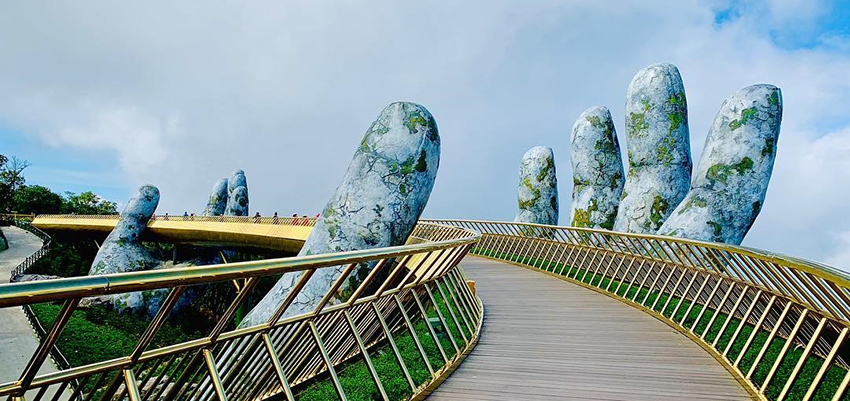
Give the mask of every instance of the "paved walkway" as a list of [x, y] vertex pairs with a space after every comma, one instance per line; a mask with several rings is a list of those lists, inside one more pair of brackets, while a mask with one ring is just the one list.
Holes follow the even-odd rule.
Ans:
[[610, 400], [749, 400], [747, 392], [726, 370], [705, 351], [683, 335], [656, 319], [620, 302], [582, 287], [523, 268], [482, 258], [468, 257], [463, 262], [464, 269], [474, 281], [485, 308], [484, 324], [478, 345], [450, 378], [433, 393], [429, 400], [548, 400], [555, 399]]
[[[25, 315], [20, 307], [0, 308], [0, 363], [0, 383], [4, 383], [17, 380], [39, 343], [35, 334], [32, 330]], [[38, 250], [42, 244], [41, 239], [26, 231], [16, 227], [3, 227], [2, 229], [9, 243], [9, 249], [0, 252], [0, 283], [4, 284], [9, 282], [11, 271], [30, 255]], [[38, 373], [41, 374], [56, 371], [49, 357]], [[36, 394], [35, 390], [26, 393], [26, 400], [32, 400]], [[53, 392], [49, 390], [47, 395], [52, 396]]]

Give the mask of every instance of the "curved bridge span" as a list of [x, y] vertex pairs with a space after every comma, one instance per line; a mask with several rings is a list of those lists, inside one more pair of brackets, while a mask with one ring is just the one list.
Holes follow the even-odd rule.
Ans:
[[[147, 240], [210, 246], [252, 247], [297, 253], [309, 235], [315, 222], [314, 218], [276, 218], [268, 217], [254, 218], [215, 216], [217, 217], [197, 216], [178, 216], [158, 215], [150, 220], [143, 239]], [[52, 232], [97, 234], [106, 235], [114, 228], [118, 220], [118, 215], [79, 216], [69, 215], [39, 215], [33, 219], [32, 225], [40, 229]]]
[[[332, 306], [323, 304], [314, 314], [275, 320], [253, 328], [233, 330], [224, 323], [207, 337], [163, 349], [144, 348], [126, 357], [38, 377], [29, 366], [18, 381], [0, 385], [0, 396], [37, 392], [51, 386], [78, 386], [81, 380], [95, 381], [116, 397], [147, 400], [158, 388], [147, 389], [143, 382], [162, 379], [151, 366], [171, 358], [185, 364], [186, 377], [164, 379], [173, 382], [164, 399], [294, 399], [291, 389], [322, 378], [330, 378], [340, 399], [350, 399], [336, 371], [358, 360], [366, 361], [377, 389], [371, 398], [388, 399], [385, 384], [367, 357], [375, 347], [392, 345], [410, 389], [407, 397], [445, 399], [695, 399], [844, 400], [850, 379], [847, 336], [850, 325], [850, 280], [845, 273], [816, 263], [752, 249], [675, 238], [543, 225], [457, 220], [422, 221], [404, 247], [186, 269], [177, 273], [147, 272], [30, 284], [0, 285], [0, 307], [65, 299], [63, 310], [74, 311], [76, 298], [162, 287], [178, 294], [186, 285], [255, 277], [371, 261], [391, 272], [379, 288], [358, 290], [347, 302]], [[248, 243], [252, 247], [292, 247], [308, 236], [313, 220], [233, 218], [162, 218], [152, 221], [161, 239], [200, 244]], [[392, 338], [410, 331], [431, 375], [427, 381], [413, 380]], [[47, 216], [34, 225], [55, 231], [103, 232], [111, 223], [86, 216]], [[429, 364], [423, 343], [447, 343], [436, 363]], [[32, 360], [44, 359], [52, 344], [49, 337]], [[245, 285], [233, 303], [239, 304], [253, 287]], [[428, 332], [417, 335], [412, 327], [424, 321]], [[252, 385], [234, 373], [248, 371]]]
[[701, 348], [663, 323], [598, 293], [503, 262], [468, 256], [462, 266], [474, 281], [486, 310], [481, 337], [478, 344], [459, 368], [428, 398], [435, 400], [562, 400], [749, 400], [750, 396], [728, 372]]

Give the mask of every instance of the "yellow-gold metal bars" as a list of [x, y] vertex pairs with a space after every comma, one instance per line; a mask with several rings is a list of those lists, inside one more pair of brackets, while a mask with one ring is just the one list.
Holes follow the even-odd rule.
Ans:
[[479, 231], [483, 237], [470, 253], [528, 267], [603, 293], [646, 312], [673, 327], [703, 347], [731, 372], [755, 398], [777, 400], [843, 399], [850, 379], [850, 349], [845, 341], [850, 327], [850, 276], [833, 268], [812, 262], [749, 248], [670, 237], [612, 232], [603, 230], [516, 223], [463, 220], [431, 220], [427, 222]]
[[[44, 302], [59, 302], [63, 305], [52, 326], [45, 328], [43, 339], [16, 381], [0, 384], [0, 397], [18, 400], [68, 399], [91, 400], [257, 400], [278, 396], [293, 400], [293, 388], [322, 376], [330, 378], [341, 400], [347, 399], [338, 375], [340, 366], [349, 361], [363, 360], [383, 398], [388, 399], [383, 383], [370, 359], [369, 350], [378, 345], [389, 344], [416, 398], [425, 396], [475, 346], [483, 317], [483, 305], [464, 283], [468, 279], [458, 263], [481, 237], [473, 230], [432, 223], [418, 223], [407, 245], [342, 253], [62, 279], [0, 285], [0, 307], [23, 307]], [[79, 303], [87, 297], [131, 292], [163, 288], [169, 293], [128, 356], [73, 367], [63, 366], [53, 373], [37, 374], [55, 347]], [[188, 285], [243, 280], [233, 300], [209, 334], [192, 340], [159, 348], [150, 346]], [[297, 271], [304, 273], [270, 320], [257, 326], [230, 330], [236, 313], [256, 287], [259, 278]], [[317, 269], [345, 265], [344, 272], [334, 283], [314, 311], [283, 319], [284, 312]], [[397, 336], [411, 334], [421, 358], [432, 378], [424, 384], [414, 382], [396, 344]], [[196, 223], [313, 226], [314, 218], [189, 217], [184, 219]], [[375, 267], [346, 300], [331, 302], [356, 265], [370, 262]], [[420, 342], [424, 338], [437, 344], [444, 366], [432, 366]], [[117, 216], [37, 216], [53, 219], [115, 220]], [[157, 221], [183, 221], [185, 216], [156, 216]], [[427, 327], [426, 337], [415, 331], [414, 325], [422, 320]], [[447, 335], [453, 348], [444, 349], [437, 335]], [[448, 327], [459, 328], [455, 334]]]

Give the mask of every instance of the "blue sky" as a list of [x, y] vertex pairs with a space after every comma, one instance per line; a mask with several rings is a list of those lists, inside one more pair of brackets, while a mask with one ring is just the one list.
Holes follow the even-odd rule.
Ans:
[[[828, 1], [813, 1], [805, 7], [816, 9], [803, 14], [804, 20], [796, 19], [785, 20], [773, 25], [766, 25], [762, 28], [777, 46], [787, 49], [806, 49], [829, 48], [836, 46], [833, 40], [837, 38], [847, 38], [850, 34], [850, 2], [843, 0], [832, 0]], [[721, 5], [715, 13], [715, 22], [718, 27], [734, 22], [742, 17], [770, 11], [771, 2], [734, 0]], [[846, 47], [842, 49], [833, 49], [840, 51], [847, 51]]]
[[163, 192], [159, 212], [201, 211], [213, 182], [238, 168], [246, 170], [253, 212], [315, 214], [335, 188], [365, 130], [383, 107], [399, 99], [424, 104], [437, 119], [443, 143], [440, 171], [425, 216], [509, 220], [515, 215], [518, 161], [527, 148], [541, 145], [553, 147], [558, 171], [562, 225], [568, 221], [571, 186], [569, 132], [580, 112], [594, 105], [609, 106], [623, 145], [625, 92], [633, 75], [646, 65], [666, 60], [680, 67], [687, 94], [693, 158], [698, 161], [709, 125], [724, 99], [739, 88], [756, 83], [773, 83], [783, 90], [785, 110], [775, 170], [764, 208], [744, 244], [819, 260], [850, 269], [850, 187], [850, 45], [850, 2], [827, 0], [726, 1], [714, 0], [588, 2], [584, 0], [487, 1], [410, 3], [391, 1], [301, 1], [217, 5], [163, 2], [120, 6], [107, 1], [66, 4], [9, 3], [0, 14], [0, 152], [30, 160], [27, 181], [61, 191], [91, 190], [122, 203], [139, 184], [153, 183]]
[[57, 193], [92, 191], [108, 199], [123, 202], [130, 192], [130, 188], [124, 182], [126, 178], [112, 153], [80, 149], [69, 149], [65, 147], [52, 147], [40, 140], [31, 138], [22, 133], [11, 130], [0, 130], [0, 135], [3, 139], [3, 154], [14, 155], [25, 159], [32, 164], [25, 170], [26, 184], [47, 186]]

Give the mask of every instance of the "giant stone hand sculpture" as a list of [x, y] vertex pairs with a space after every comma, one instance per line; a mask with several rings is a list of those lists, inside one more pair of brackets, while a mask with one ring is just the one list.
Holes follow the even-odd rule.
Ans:
[[538, 146], [527, 151], [522, 158], [519, 171], [518, 202], [519, 209], [514, 222], [556, 225], [558, 221], [558, 214], [559, 208], [557, 188], [557, 182], [554, 159], [554, 154], [551, 148]]
[[[761, 209], [773, 168], [782, 114], [781, 90], [771, 85], [752, 85], [732, 94], [722, 105], [709, 132], [699, 165], [690, 184], [691, 169], [686, 102], [682, 82], [678, 70], [670, 64], [655, 64], [640, 71], [630, 85], [627, 100], [628, 156], [630, 167], [614, 227], [615, 231], [659, 234], [740, 245]], [[573, 145], [572, 160], [592, 160], [603, 156], [595, 147]], [[582, 200], [586, 190], [583, 185], [574, 185], [573, 198]], [[596, 196], [596, 204], [602, 204], [609, 199], [605, 196]], [[586, 117], [584, 113], [576, 124], [577, 128]], [[573, 226], [583, 226], [580, 222], [573, 218]]]
[[225, 211], [228, 199], [228, 178], [222, 178], [214, 184], [213, 188], [210, 195], [207, 206], [202, 214], [204, 216], [221, 216]]
[[249, 216], [248, 201], [248, 192], [247, 188], [243, 186], [239, 186], [233, 190], [228, 199], [224, 215], [227, 216]]
[[[440, 158], [440, 139], [435, 121], [424, 107], [414, 103], [398, 102], [386, 107], [366, 132], [339, 186], [329, 201], [298, 256], [401, 245], [405, 243], [427, 203], [435, 180]], [[321, 269], [315, 273], [283, 316], [293, 316], [314, 309], [344, 269], [344, 265]], [[240, 328], [267, 322], [274, 314], [302, 274], [302, 272], [285, 274], [241, 323]], [[361, 282], [373, 265], [364, 263], [356, 269], [331, 302], [335, 303], [344, 298]]]
[[597, 106], [587, 110], [580, 115], [573, 128], [571, 135], [571, 146], [574, 151], [570, 154], [573, 172], [573, 194], [570, 218], [570, 226], [579, 227], [613, 229], [624, 184], [624, 177], [619, 144], [610, 112], [606, 107]]
[[[146, 270], [158, 267], [160, 261], [155, 258], [142, 246], [140, 238], [156, 209], [160, 197], [159, 190], [151, 185], [144, 185], [138, 189], [137, 193], [131, 198], [119, 217], [119, 221], [104, 241], [97, 254], [89, 271], [89, 275], [98, 275]], [[147, 302], [149, 298], [159, 296], [158, 292], [168, 292], [163, 290], [154, 290], [150, 291], [117, 294], [102, 297], [102, 300], [110, 304], [121, 312], [136, 312], [148, 309]]]
[[726, 99], [716, 117], [707, 137], [702, 157], [694, 175], [690, 191], [659, 230], [659, 234], [735, 244], [740, 244], [761, 210], [773, 168], [782, 113], [782, 102], [779, 88], [771, 85], [753, 85], [736, 92]]
[[228, 196], [224, 213], [225, 216], [249, 216], [249, 207], [247, 184], [245, 173], [241, 170], [236, 170], [227, 182], [227, 192]]
[[634, 77], [628, 89], [626, 104], [629, 170], [613, 230], [641, 233], [655, 233], [688, 191], [692, 165], [690, 151], [686, 98], [678, 68], [670, 64], [654, 64], [643, 69]]
[[140, 237], [157, 208], [160, 196], [159, 191], [154, 185], [144, 185], [138, 189], [137, 193], [130, 199], [121, 214], [115, 227], [106, 238], [97, 253], [89, 271], [89, 275], [96, 275], [147, 270], [159, 263], [146, 249], [142, 247]]

